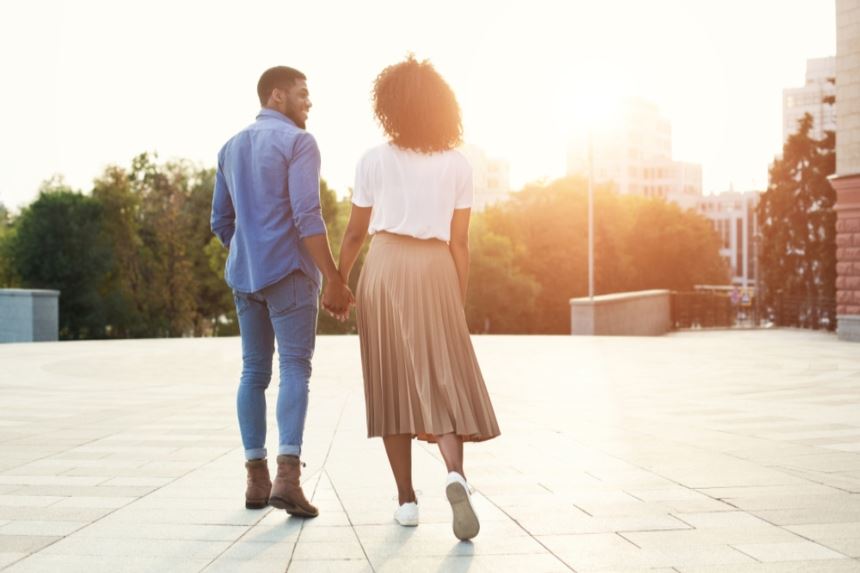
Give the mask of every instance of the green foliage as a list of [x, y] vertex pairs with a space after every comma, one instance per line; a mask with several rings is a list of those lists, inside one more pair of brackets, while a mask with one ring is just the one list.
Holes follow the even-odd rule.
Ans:
[[[595, 193], [595, 290], [597, 294], [659, 288], [687, 290], [700, 283], [726, 284], [729, 274], [719, 256], [719, 240], [711, 225], [699, 215], [663, 201], [618, 195], [607, 188], [598, 188]], [[586, 181], [579, 178], [565, 178], [543, 185], [533, 185], [514, 195], [512, 199], [483, 214], [488, 231], [507, 238], [517, 249], [511, 265], [540, 286], [528, 319], [498, 319], [518, 325], [511, 331], [539, 333], [569, 333], [569, 299], [588, 295], [587, 244], [587, 196]], [[499, 315], [515, 312], [515, 303], [495, 308]]]
[[779, 325], [792, 325], [818, 328], [824, 321], [829, 329], [835, 329], [836, 246], [835, 241], [835, 192], [826, 178], [835, 172], [835, 136], [831, 131], [821, 140], [814, 140], [810, 134], [813, 124], [812, 117], [807, 113], [799, 122], [797, 133], [790, 136], [784, 145], [782, 158], [775, 160], [770, 169], [768, 189], [762, 196], [758, 206], [758, 217], [761, 233], [760, 267], [763, 286], [763, 303]]
[[95, 183], [92, 195], [103, 204], [107, 215], [106, 231], [114, 248], [114, 264], [105, 280], [105, 300], [113, 335], [120, 337], [180, 336], [187, 334], [201, 335], [217, 333], [224, 322], [220, 318], [231, 313], [232, 305], [229, 291], [217, 272], [212, 269], [207, 248], [212, 237], [209, 228], [209, 216], [214, 178], [214, 170], [196, 168], [184, 162], [172, 162], [160, 165], [147, 153], [134, 158], [130, 170], [110, 166]]
[[730, 272], [722, 258], [714, 255], [720, 250], [720, 240], [709, 220], [694, 212], [683, 212], [677, 205], [659, 200], [629, 197], [626, 201], [633, 206], [633, 222], [627, 233], [626, 250], [628, 261], [634, 261], [625, 290], [639, 290], [658, 288], [682, 291], [691, 289], [694, 284], [727, 284]]
[[8, 288], [13, 287], [19, 284], [19, 280], [16, 275], [11, 257], [11, 246], [14, 240], [14, 222], [11, 214], [4, 205], [0, 202], [0, 288]]
[[470, 239], [470, 276], [466, 307], [467, 321], [472, 332], [487, 333], [511, 333], [522, 332], [535, 310], [535, 303], [539, 289], [538, 282], [520, 270], [516, 261], [524, 256], [521, 247], [516, 247], [511, 239], [488, 230], [483, 217], [478, 215], [471, 226]]
[[[215, 172], [183, 162], [156, 163], [154, 155], [142, 154], [127, 168], [111, 166], [96, 180], [90, 197], [73, 192], [57, 182], [47, 185], [39, 199], [12, 224], [6, 210], [0, 210], [0, 281], [13, 284], [61, 290], [61, 320], [64, 337], [143, 337], [238, 334], [233, 297], [223, 278], [227, 253], [208, 228]], [[587, 295], [587, 200], [585, 180], [570, 178], [527, 187], [508, 201], [474, 215], [471, 232], [471, 269], [466, 314], [472, 332], [509, 333], [569, 333], [569, 298]], [[661, 201], [619, 195], [601, 187], [596, 193], [596, 287], [598, 294], [653, 288], [686, 290], [699, 283], [725, 283], [728, 275], [718, 254], [719, 240], [707, 220]], [[324, 180], [320, 188], [322, 212], [336, 259], [352, 208], [349, 196], [339, 200]], [[339, 323], [322, 311], [317, 332], [330, 334], [355, 332], [354, 312], [347, 323]], [[364, 242], [350, 280], [354, 293], [370, 241]]]
[[106, 335], [104, 310], [101, 301], [100, 282], [111, 265], [111, 249], [102, 231], [103, 211], [98, 201], [71, 190], [58, 179], [44, 184], [37, 200], [22, 212], [16, 224], [15, 238], [9, 246], [9, 255], [23, 287], [60, 290], [59, 307], [59, 335], [64, 339], [99, 338]]

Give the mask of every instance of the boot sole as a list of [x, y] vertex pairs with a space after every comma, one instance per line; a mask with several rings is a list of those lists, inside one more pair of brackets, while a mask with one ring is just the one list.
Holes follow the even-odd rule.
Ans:
[[245, 505], [246, 509], [263, 509], [269, 505], [268, 500], [256, 501], [246, 500]]
[[283, 509], [290, 515], [298, 517], [308, 517], [312, 518], [318, 516], [319, 511], [311, 512], [306, 510], [279, 497], [271, 497], [268, 504], [278, 509]]
[[455, 536], [459, 539], [464, 541], [471, 539], [478, 535], [480, 528], [479, 521], [469, 499], [469, 495], [465, 488], [459, 483], [451, 483], [446, 486], [446, 495], [451, 505], [453, 514], [453, 531]]

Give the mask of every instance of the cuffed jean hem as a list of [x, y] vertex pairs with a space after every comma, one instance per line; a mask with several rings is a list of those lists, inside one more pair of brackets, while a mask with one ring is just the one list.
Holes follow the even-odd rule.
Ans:
[[265, 459], [267, 456], [267, 452], [266, 448], [258, 448], [254, 449], [245, 449], [245, 457], [247, 461], [258, 459]]
[[301, 451], [301, 446], [289, 445], [280, 445], [278, 451], [278, 455], [290, 455], [300, 457]]

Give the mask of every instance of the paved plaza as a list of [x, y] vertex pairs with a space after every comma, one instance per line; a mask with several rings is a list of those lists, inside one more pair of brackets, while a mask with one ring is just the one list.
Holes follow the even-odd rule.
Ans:
[[[445, 470], [437, 448], [416, 442], [413, 454], [422, 525], [407, 530], [392, 521], [396, 493], [380, 439], [367, 440], [357, 338], [319, 337], [304, 450], [306, 491], [322, 513], [314, 520], [290, 519], [282, 510], [244, 510], [244, 467], [234, 410], [234, 392], [240, 368], [240, 344], [237, 338], [44, 343], [0, 345], [0, 568], [5, 572], [372, 572], [541, 572], [780, 573], [860, 571], [860, 347], [825, 333], [779, 330], [688, 332], [656, 338], [526, 337], [482, 336], [474, 339], [503, 435], [492, 442], [466, 445], [466, 467], [483, 527], [474, 542], [457, 542], [450, 530], [450, 509], [443, 495]], [[277, 437], [272, 417], [269, 438]]]

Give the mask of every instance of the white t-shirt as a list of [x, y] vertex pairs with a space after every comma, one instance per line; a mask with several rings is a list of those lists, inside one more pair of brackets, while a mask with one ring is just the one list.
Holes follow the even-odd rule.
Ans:
[[370, 234], [382, 231], [424, 239], [436, 238], [446, 242], [450, 240], [450, 227], [454, 209], [470, 208], [473, 200], [473, 182], [471, 165], [463, 154], [456, 150], [451, 150], [427, 154], [401, 148], [388, 143], [372, 148], [366, 152], [357, 165], [352, 201], [358, 207], [373, 207], [369, 229]]

